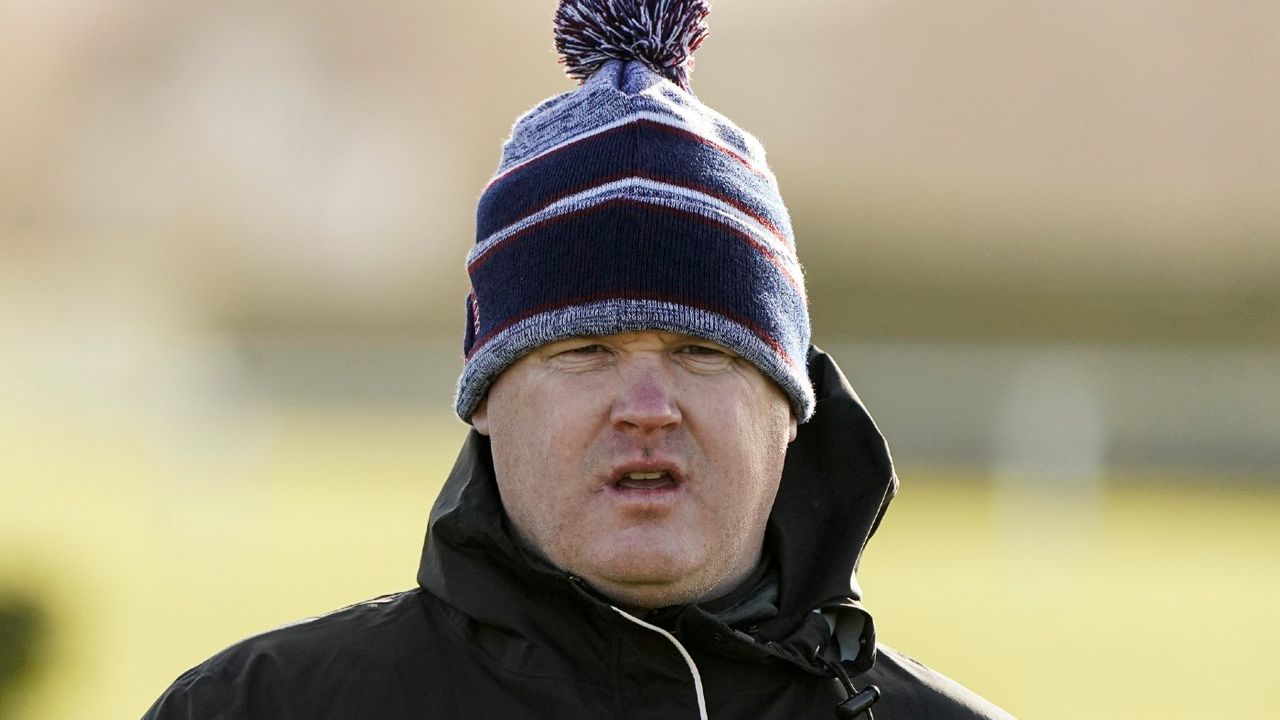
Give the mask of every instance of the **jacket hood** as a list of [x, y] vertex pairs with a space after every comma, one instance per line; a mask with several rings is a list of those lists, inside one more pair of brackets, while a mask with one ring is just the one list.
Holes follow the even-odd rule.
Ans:
[[898, 482], [886, 442], [865, 407], [834, 360], [816, 347], [809, 350], [808, 369], [818, 400], [813, 418], [801, 426], [788, 451], [781, 484], [770, 519], [771, 546], [781, 573], [779, 625], [794, 624], [804, 614], [818, 608], [862, 600], [855, 574], [863, 552], [898, 489]]
[[[752, 633], [763, 644], [782, 645], [802, 632], [811, 646], [816, 610], [861, 612], [861, 593], [854, 574], [866, 545], [899, 486], [885, 440], [835, 362], [818, 348], [809, 349], [808, 371], [818, 401], [812, 420], [801, 425], [787, 453], [781, 484], [769, 521], [766, 542], [778, 575], [778, 613]], [[551, 638], [588, 620], [563, 611], [566, 602], [582, 602], [584, 593], [572, 577], [524, 550], [507, 524], [496, 485], [488, 439], [472, 429], [433, 508], [418, 573], [419, 586], [479, 622], [527, 636], [531, 632]], [[875, 646], [868, 616], [861, 632], [864, 646]], [[871, 663], [869, 653], [856, 664], [863, 669]]]

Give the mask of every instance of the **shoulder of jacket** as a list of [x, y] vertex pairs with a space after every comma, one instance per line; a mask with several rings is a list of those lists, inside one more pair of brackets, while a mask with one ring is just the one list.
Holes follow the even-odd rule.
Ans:
[[960, 684], [907, 655], [882, 644], [878, 644], [874, 667], [860, 678], [863, 684], [876, 684], [883, 696], [875, 707], [876, 717], [885, 719], [927, 717], [939, 720], [1014, 720], [1012, 715]]
[[148, 711], [143, 720], [205, 720], [242, 717], [248, 703], [260, 707], [271, 703], [270, 694], [287, 695], [296, 684], [316, 682], [318, 673], [340, 673], [375, 660], [375, 656], [402, 653], [408, 644], [402, 640], [413, 633], [409, 626], [420, 618], [420, 590], [415, 589], [360, 602], [325, 614], [292, 622], [238, 641], [180, 675]]
[[232, 645], [210, 659], [209, 663], [255, 662], [264, 656], [301, 663], [313, 656], [330, 657], [336, 653], [347, 652], [365, 653], [380, 652], [395, 648], [397, 644], [384, 641], [404, 634], [405, 626], [419, 618], [421, 590], [415, 589], [366, 600], [320, 615], [297, 620], [249, 637]]

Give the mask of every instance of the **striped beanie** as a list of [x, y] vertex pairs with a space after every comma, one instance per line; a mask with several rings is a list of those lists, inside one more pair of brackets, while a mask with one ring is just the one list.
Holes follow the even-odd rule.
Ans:
[[808, 420], [815, 403], [805, 364], [811, 332], [802, 271], [797, 258], [790, 220], [759, 141], [698, 100], [688, 86], [693, 53], [706, 34], [706, 0], [561, 0], [556, 16], [556, 44], [569, 75], [583, 81], [578, 89], [542, 102], [518, 120], [503, 149], [500, 167], [478, 201], [477, 243], [466, 259], [472, 289], [467, 299], [464, 367], [456, 396], [456, 413], [467, 422], [494, 380], [504, 369], [537, 346], [576, 336], [613, 334], [648, 329], [683, 333], [711, 340], [738, 353], [783, 388], [799, 421]]

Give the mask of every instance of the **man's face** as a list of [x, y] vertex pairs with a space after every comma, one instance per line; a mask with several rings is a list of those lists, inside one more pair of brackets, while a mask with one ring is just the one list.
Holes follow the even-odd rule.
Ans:
[[641, 610], [712, 598], [734, 588], [758, 563], [767, 518], [778, 488], [787, 446], [797, 427], [785, 394], [746, 360], [713, 342], [674, 333], [644, 331], [561, 341], [537, 348], [502, 373], [471, 420], [477, 430], [490, 437], [497, 481], [505, 510], [522, 538], [558, 567], [578, 576], [625, 608]]

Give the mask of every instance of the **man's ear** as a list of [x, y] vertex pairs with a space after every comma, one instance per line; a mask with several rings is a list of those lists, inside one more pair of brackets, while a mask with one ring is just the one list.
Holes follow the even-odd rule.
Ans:
[[[472, 414], [470, 420], [473, 427], [476, 431], [482, 435], [489, 436], [489, 426], [487, 418], [487, 394]], [[793, 421], [793, 439], [794, 437], [794, 419]]]
[[798, 422], [794, 410], [789, 413], [789, 420], [790, 424], [788, 445], [796, 439], [798, 430]]

